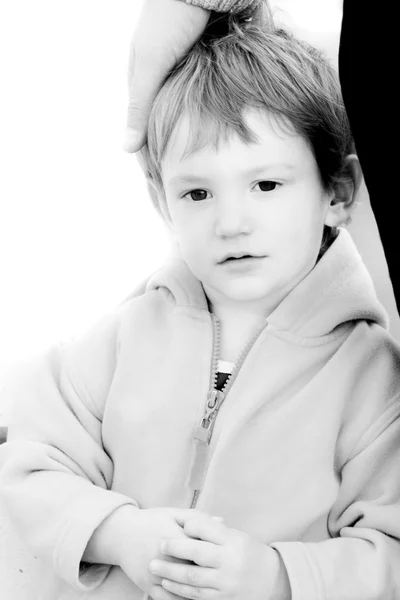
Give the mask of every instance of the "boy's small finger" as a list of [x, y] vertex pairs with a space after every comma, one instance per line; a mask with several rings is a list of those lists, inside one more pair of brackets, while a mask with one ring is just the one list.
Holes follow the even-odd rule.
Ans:
[[174, 515], [175, 520], [177, 523], [179, 525], [183, 528], [186, 522], [191, 519], [195, 517], [199, 514], [203, 514], [199, 511], [194, 509], [176, 509], [176, 511]]
[[178, 525], [183, 528], [185, 524], [185, 519], [180, 515], [175, 515], [175, 520]]
[[224, 518], [219, 516], [213, 516], [212, 518], [217, 521], [222, 523], [223, 521], [224, 523]]
[[184, 561], [184, 564], [194, 564], [201, 567], [220, 568], [221, 564], [220, 549], [219, 545], [207, 542], [201, 539], [192, 539], [188, 536], [183, 538], [176, 538], [162, 539], [160, 545], [160, 551], [163, 555]]
[[184, 525], [184, 532], [193, 539], [198, 539], [219, 545], [224, 544], [225, 537], [222, 530], [219, 525], [223, 522], [220, 517], [215, 518], [208, 515], [199, 513], [194, 517], [186, 521]]

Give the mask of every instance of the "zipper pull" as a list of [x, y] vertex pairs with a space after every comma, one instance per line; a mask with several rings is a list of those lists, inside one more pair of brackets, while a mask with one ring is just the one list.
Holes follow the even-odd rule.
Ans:
[[[191, 464], [186, 484], [191, 490], [201, 490], [204, 482], [208, 461], [210, 447], [208, 441], [204, 441], [195, 435], [193, 452]], [[209, 432], [205, 429], [203, 435], [208, 437]], [[200, 427], [195, 430], [201, 435]]]
[[215, 417], [217, 412], [219, 409], [224, 399], [224, 394], [221, 390], [214, 389], [209, 392], [208, 396], [208, 400], [205, 413], [203, 419], [211, 422]]
[[211, 436], [210, 423], [204, 416], [201, 422], [196, 428], [194, 432], [193, 452], [191, 464], [186, 484], [191, 490], [201, 490], [205, 476], [208, 461], [209, 451], [209, 444]]
[[189, 488], [193, 490], [201, 490], [203, 485], [209, 457], [210, 443], [214, 421], [218, 410], [224, 398], [224, 394], [218, 390], [212, 390], [209, 394], [205, 412], [200, 423], [196, 428], [194, 432], [194, 442], [193, 455], [188, 477], [186, 483]]

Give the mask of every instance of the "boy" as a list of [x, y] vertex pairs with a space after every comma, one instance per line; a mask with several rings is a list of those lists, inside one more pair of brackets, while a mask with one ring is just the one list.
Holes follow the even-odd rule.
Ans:
[[[244, 16], [231, 19], [223, 36], [213, 28], [166, 82], [154, 105], [143, 160], [155, 204], [167, 221], [181, 257], [149, 279], [115, 314], [109, 316], [80, 341], [49, 353], [28, 373], [16, 405], [10, 441], [2, 447], [1, 495], [27, 542], [51, 562], [56, 575], [49, 599], [140, 599], [146, 591], [156, 600], [179, 598], [280, 599], [336, 599], [396, 598], [400, 593], [400, 491], [399, 348], [385, 331], [386, 316], [376, 298], [371, 281], [343, 225], [352, 211], [361, 176], [334, 73], [319, 54], [281, 31], [253, 27]], [[224, 524], [209, 515], [223, 517]]]

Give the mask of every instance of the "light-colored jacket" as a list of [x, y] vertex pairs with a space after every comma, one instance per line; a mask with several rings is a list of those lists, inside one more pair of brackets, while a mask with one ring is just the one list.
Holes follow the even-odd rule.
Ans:
[[217, 327], [208, 310], [202, 286], [183, 262], [177, 261], [152, 276], [136, 293], [80, 340], [52, 350], [27, 372], [14, 399], [14, 416], [9, 431], [9, 441], [1, 447], [1, 499], [29, 545], [52, 564], [41, 600], [140, 600], [144, 594], [116, 567], [96, 565], [80, 570], [82, 554], [95, 528], [113, 511], [126, 503], [142, 508], [167, 506], [190, 507], [194, 496], [198, 508], [223, 517], [227, 526], [242, 530], [279, 550], [286, 566], [294, 600], [388, 600], [400, 597], [400, 349], [386, 331], [385, 313], [376, 299], [372, 283], [348, 233], [344, 229], [314, 269], [279, 305], [242, 358], [242, 364], [215, 415], [204, 480], [189, 478], [194, 448], [203, 442], [195, 439], [208, 402]]

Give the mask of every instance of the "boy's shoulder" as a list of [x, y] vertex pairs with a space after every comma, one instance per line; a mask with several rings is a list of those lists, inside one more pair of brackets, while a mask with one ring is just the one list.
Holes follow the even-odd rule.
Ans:
[[101, 341], [108, 342], [118, 337], [121, 330], [133, 320], [147, 312], [160, 313], [171, 310], [177, 307], [189, 307], [195, 309], [208, 310], [206, 299], [201, 284], [182, 260], [171, 260], [162, 267], [141, 281], [126, 298], [90, 327], [84, 335], [72, 341], [67, 346], [74, 351], [80, 347], [93, 346], [98, 347]]
[[85, 387], [106, 389], [114, 374], [120, 350], [122, 345], [140, 344], [143, 337], [160, 330], [163, 324], [168, 325], [170, 316], [177, 307], [188, 308], [208, 312], [207, 302], [200, 283], [182, 261], [173, 261], [143, 280], [120, 304], [89, 328], [85, 334], [62, 345], [61, 352], [64, 370], [74, 379], [85, 382]]
[[[366, 319], [362, 319], [354, 322], [352, 335], [354, 339], [354, 343], [359, 346], [363, 361], [368, 361], [368, 364], [380, 363], [384, 362], [390, 365], [390, 370], [400, 378], [400, 342], [391, 334], [388, 322], [384, 324]], [[353, 360], [357, 361], [357, 356], [355, 355]]]
[[361, 320], [355, 323], [347, 354], [351, 365], [358, 375], [357, 386], [363, 386], [367, 397], [375, 394], [380, 397], [385, 405], [396, 398], [400, 398], [400, 343], [393, 337], [388, 329], [377, 323]]
[[365, 321], [358, 321], [354, 326], [345, 360], [342, 366], [342, 370], [338, 377], [346, 378], [346, 373], [350, 374], [352, 383], [348, 390], [348, 396], [345, 400], [342, 426], [338, 442], [338, 448], [343, 462], [360, 453], [371, 444], [400, 418], [400, 345], [387, 330], [378, 324]]

